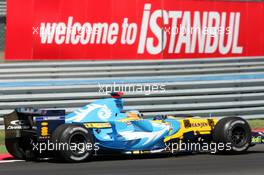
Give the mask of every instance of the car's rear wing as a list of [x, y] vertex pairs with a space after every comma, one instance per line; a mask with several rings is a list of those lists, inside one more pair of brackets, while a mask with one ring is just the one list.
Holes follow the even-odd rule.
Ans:
[[20, 109], [16, 109], [11, 113], [5, 116], [4, 115], [5, 133], [5, 138], [7, 139], [12, 138], [16, 138], [25, 137], [29, 134], [34, 135], [39, 139], [45, 138], [49, 138], [50, 135], [53, 130], [59, 125], [64, 123], [65, 121], [65, 110], [48, 110], [42, 109], [22, 108], [18, 108]]

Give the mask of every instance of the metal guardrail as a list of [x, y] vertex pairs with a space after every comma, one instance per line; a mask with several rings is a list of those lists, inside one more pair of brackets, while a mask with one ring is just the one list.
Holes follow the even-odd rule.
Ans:
[[0, 17], [5, 17], [6, 15], [6, 1], [0, 1]]
[[127, 92], [124, 97], [126, 110], [130, 110], [137, 109], [143, 112], [147, 117], [159, 114], [181, 114], [186, 113], [203, 117], [214, 116], [230, 116], [237, 115], [246, 118], [264, 118], [264, 57], [256, 57], [252, 58], [226, 58], [174, 60], [142, 61], [85, 61], [63, 62], [32, 62], [6, 63], [0, 64], [0, 116], [4, 115], [10, 112], [17, 107], [54, 108], [62, 108], [69, 112], [90, 102], [96, 99], [110, 97], [104, 93], [99, 93], [100, 89], [98, 83], [102, 85], [113, 85], [113, 83], [124, 83], [147, 85], [153, 83], [161, 83], [165, 85], [166, 92], [158, 92], [148, 95], [137, 92]]

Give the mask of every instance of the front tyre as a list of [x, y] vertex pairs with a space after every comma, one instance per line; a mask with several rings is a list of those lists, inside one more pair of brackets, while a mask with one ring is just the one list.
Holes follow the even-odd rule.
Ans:
[[92, 136], [89, 130], [88, 130], [81, 126], [77, 125], [67, 124], [65, 124], [60, 126], [53, 132], [52, 137], [52, 142], [58, 145], [60, 145], [56, 151], [58, 154], [58, 156], [67, 162], [81, 162], [87, 160], [92, 157], [94, 148], [94, 144]]
[[247, 151], [251, 144], [251, 129], [247, 121], [239, 117], [228, 117], [220, 120], [216, 125], [213, 131], [212, 138], [213, 136], [213, 142], [217, 143], [221, 143], [228, 144], [230, 148], [231, 149], [218, 150], [218, 152], [223, 153], [242, 153]]

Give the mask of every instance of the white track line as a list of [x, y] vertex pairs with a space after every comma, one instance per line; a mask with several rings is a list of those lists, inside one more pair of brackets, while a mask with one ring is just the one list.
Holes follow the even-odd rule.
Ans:
[[0, 164], [3, 163], [8, 163], [15, 162], [26, 161], [24, 160], [0, 160]]

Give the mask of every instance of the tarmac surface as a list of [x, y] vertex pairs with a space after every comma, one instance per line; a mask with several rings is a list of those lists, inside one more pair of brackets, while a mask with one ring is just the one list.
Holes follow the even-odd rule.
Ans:
[[264, 145], [259, 145], [251, 148], [246, 154], [238, 155], [214, 155], [210, 154], [180, 155], [171, 156], [165, 155], [155, 155], [125, 156], [97, 157], [91, 162], [68, 164], [70, 163], [62, 163], [51, 161], [29, 162], [20, 162], [0, 163], [0, 175], [27, 175], [31, 174], [44, 175], [79, 175], [83, 174], [102, 175], [120, 175], [141, 174], [148, 175], [159, 174], [163, 175], [172, 174], [199, 174], [208, 175], [215, 174], [249, 175], [264, 175]]

